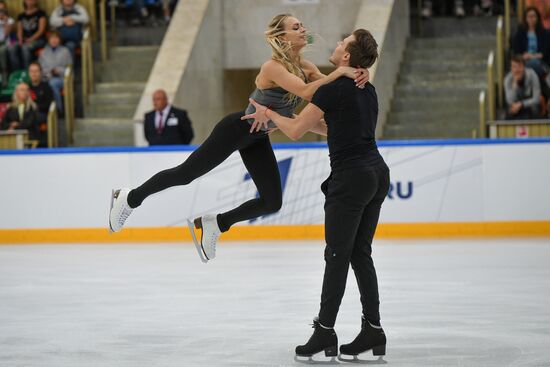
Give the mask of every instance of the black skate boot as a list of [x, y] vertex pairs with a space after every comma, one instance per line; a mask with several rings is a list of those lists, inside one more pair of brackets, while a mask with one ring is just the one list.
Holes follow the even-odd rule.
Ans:
[[[385, 355], [386, 343], [386, 337], [382, 327], [372, 325], [362, 316], [362, 324], [361, 331], [355, 339], [351, 343], [340, 346], [340, 354], [338, 358], [339, 360], [347, 362], [364, 363], [378, 363], [382, 364], [387, 362], [381, 358]], [[365, 361], [358, 359], [357, 355], [370, 350], [372, 350], [374, 356], [379, 356], [378, 360], [370, 361]], [[342, 358], [342, 355], [349, 355], [353, 356], [353, 359]]]
[[[295, 360], [299, 362], [317, 364], [334, 363], [337, 355], [338, 343], [337, 336], [333, 328], [326, 328], [319, 323], [318, 318], [313, 319], [313, 328], [315, 329], [313, 334], [305, 345], [296, 346], [296, 353]], [[324, 351], [326, 357], [332, 357], [330, 361], [317, 361], [313, 360], [312, 356], [323, 351]], [[297, 357], [309, 357], [306, 361]]]

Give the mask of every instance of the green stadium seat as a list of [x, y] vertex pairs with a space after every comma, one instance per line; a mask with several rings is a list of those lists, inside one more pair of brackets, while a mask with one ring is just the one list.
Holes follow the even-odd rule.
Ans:
[[5, 97], [6, 96], [11, 96], [16, 88], [17, 84], [22, 83], [20, 82], [30, 83], [30, 79], [26, 70], [18, 70], [11, 73], [8, 79], [8, 82], [6, 88], [4, 88], [0, 91], [0, 95]]

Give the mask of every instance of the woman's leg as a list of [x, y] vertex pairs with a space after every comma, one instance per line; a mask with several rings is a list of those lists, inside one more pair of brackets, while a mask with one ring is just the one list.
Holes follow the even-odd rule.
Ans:
[[208, 138], [189, 156], [187, 160], [180, 165], [176, 167], [159, 172], [143, 184], [129, 193], [127, 201], [131, 208], [136, 208], [149, 196], [173, 186], [186, 185], [190, 183], [195, 179], [210, 171], [221, 163], [231, 155], [238, 147], [240, 142], [243, 138], [242, 129], [238, 129], [236, 121], [240, 124], [245, 124], [239, 119], [243, 116], [243, 112], [239, 112], [228, 115], [218, 123]]
[[255, 218], [268, 214], [276, 212], [281, 209], [282, 201], [282, 193], [280, 177], [278, 166], [269, 138], [265, 137], [244, 148], [239, 150], [243, 161], [248, 171], [258, 190], [259, 197], [248, 201], [236, 208], [222, 214], [218, 215], [218, 225], [221, 231], [225, 232], [234, 224], [238, 222]]

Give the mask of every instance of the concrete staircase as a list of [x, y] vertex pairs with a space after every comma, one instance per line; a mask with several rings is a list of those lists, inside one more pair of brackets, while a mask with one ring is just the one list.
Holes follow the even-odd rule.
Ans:
[[480, 91], [486, 89], [487, 82], [486, 67], [488, 52], [495, 47], [494, 27], [497, 21], [493, 18], [477, 18], [460, 20], [440, 18], [429, 21], [430, 37], [412, 37], [408, 43], [387, 122], [384, 128], [383, 139], [394, 139], [469, 138], [478, 126], [479, 116], [478, 96]]
[[90, 104], [84, 108], [85, 118], [75, 120], [74, 146], [133, 146], [133, 116], [157, 54], [159, 46], [123, 46], [111, 48], [110, 59], [104, 65], [97, 61], [95, 70], [96, 86], [95, 93], [90, 96]]

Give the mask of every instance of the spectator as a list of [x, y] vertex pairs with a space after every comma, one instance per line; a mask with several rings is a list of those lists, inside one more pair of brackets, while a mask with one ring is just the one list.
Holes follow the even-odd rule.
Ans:
[[63, 107], [63, 102], [61, 92], [64, 85], [64, 75], [66, 68], [72, 64], [72, 58], [69, 50], [65, 47], [61, 45], [61, 40], [59, 32], [55, 31], [51, 31], [48, 37], [48, 43], [40, 56], [39, 61], [43, 71], [43, 73], [53, 91], [58, 111], [62, 113]]
[[8, 75], [7, 48], [10, 42], [10, 37], [14, 23], [14, 19], [8, 16], [7, 6], [4, 0], [0, 0], [0, 71], [2, 79], [2, 85], [5, 85], [7, 83]]
[[153, 95], [153, 102], [154, 110], [145, 114], [144, 129], [146, 138], [150, 145], [163, 145], [186, 144], [190, 143], [194, 135], [190, 121], [185, 110], [175, 108], [168, 104], [168, 99], [165, 90], [156, 90]]
[[[24, 0], [24, 12], [18, 16], [17, 29], [17, 43], [8, 49], [12, 70], [17, 70], [27, 68], [32, 60], [33, 54], [37, 49], [44, 47], [45, 43], [45, 36], [47, 25], [47, 14], [37, 6], [37, 0]], [[21, 58], [18, 56], [21, 51]]]
[[493, 0], [478, 0], [474, 6], [474, 15], [484, 15], [489, 16], [493, 15]]
[[79, 46], [81, 41], [84, 27], [89, 23], [89, 16], [84, 6], [76, 3], [76, 0], [61, 0], [59, 5], [55, 8], [50, 17], [50, 22], [51, 26], [59, 31], [64, 45], [70, 50], [71, 54], [74, 58], [75, 49]]
[[541, 90], [538, 77], [532, 69], [526, 68], [524, 58], [520, 55], [514, 55], [511, 61], [511, 70], [505, 78], [505, 91], [507, 106], [507, 110], [506, 119], [535, 119], [540, 117]]
[[534, 69], [538, 76], [542, 79], [546, 73], [548, 69], [550, 54], [549, 50], [550, 44], [550, 39], [542, 24], [540, 14], [537, 9], [533, 7], [529, 7], [524, 11], [523, 23], [519, 26], [517, 31], [513, 38], [513, 43], [512, 48], [514, 53], [522, 55], [527, 67]]
[[43, 124], [47, 123], [47, 117], [49, 110], [49, 108], [54, 98], [52, 89], [48, 83], [43, 80], [41, 67], [38, 62], [33, 62], [29, 67], [28, 73], [30, 78], [30, 91], [31, 99], [36, 103], [38, 111], [38, 119], [40, 123], [40, 131], [45, 130]]
[[[433, 13], [433, 1], [431, 0], [423, 0], [422, 5], [422, 9], [421, 14], [423, 18], [428, 18], [432, 17]], [[463, 0], [453, 0], [454, 8], [454, 12], [455, 16], [460, 17], [465, 17], [464, 2]]]
[[527, 0], [526, 2], [526, 6], [529, 7], [533, 7], [537, 8], [537, 9], [541, 15], [543, 26], [546, 30], [550, 29], [550, 0]]
[[28, 131], [28, 136], [29, 140], [39, 140], [38, 121], [37, 108], [35, 103], [30, 99], [29, 88], [26, 83], [19, 83], [17, 86], [13, 95], [13, 100], [8, 109], [2, 123], [2, 130], [11, 130], [24, 129]]
[[133, 0], [133, 7], [134, 19], [132, 19], [131, 24], [135, 26], [140, 25], [145, 23], [145, 19], [149, 16], [149, 13], [146, 6], [145, 5], [145, 0]]

